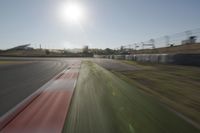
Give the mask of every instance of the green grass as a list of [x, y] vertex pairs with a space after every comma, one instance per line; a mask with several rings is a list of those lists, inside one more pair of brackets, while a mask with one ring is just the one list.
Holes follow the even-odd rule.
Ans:
[[12, 61], [0, 61], [0, 64], [7, 64], [14, 63]]
[[142, 93], [134, 86], [130, 84], [119, 78], [110, 72], [99, 66], [91, 62], [84, 62], [81, 67], [80, 73], [75, 91], [70, 108], [69, 113], [68, 113], [63, 131], [63, 133], [129, 133], [195, 133], [199, 132], [198, 130], [167, 109], [161, 105], [151, 97]]
[[[114, 71], [116, 75], [118, 73], [120, 77], [123, 79], [128, 81], [139, 88], [147, 92], [155, 97], [155, 98], [160, 100], [178, 112], [179, 112], [193, 121], [198, 124], [200, 124], [200, 72], [200, 68], [198, 67], [180, 66], [172, 65], [146, 64], [137, 63], [132, 61], [126, 61], [124, 62], [132, 65], [141, 66], [147, 67], [152, 69], [143, 69], [136, 71], [130, 71], [118, 72]], [[125, 76], [125, 77], [121, 76], [121, 74]]]
[[11, 64], [18, 64], [31, 63], [33, 61], [8, 61], [0, 60], [0, 65]]

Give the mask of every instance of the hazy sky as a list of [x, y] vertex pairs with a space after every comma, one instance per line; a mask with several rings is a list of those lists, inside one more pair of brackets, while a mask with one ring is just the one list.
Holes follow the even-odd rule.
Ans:
[[82, 18], [79, 22], [65, 21], [61, 20], [58, 11], [63, 0], [0, 0], [0, 49], [4, 49], [22, 44], [31, 43], [33, 47], [39, 47], [39, 44], [42, 44], [42, 47], [53, 48], [78, 48], [88, 44], [90, 47], [105, 48], [107, 47], [114, 48], [124, 44], [149, 40], [151, 38], [156, 38], [162, 36], [200, 27], [200, 0], [76, 0], [82, 8], [83, 14]]

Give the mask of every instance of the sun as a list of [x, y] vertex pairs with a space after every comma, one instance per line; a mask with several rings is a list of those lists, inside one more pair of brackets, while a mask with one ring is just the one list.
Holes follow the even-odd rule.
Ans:
[[66, 9], [66, 13], [67, 17], [68, 17], [73, 20], [80, 20], [83, 14], [82, 15], [81, 7], [78, 5], [74, 3], [72, 3], [68, 5]]
[[63, 3], [60, 7], [60, 9], [59, 13], [61, 18], [62, 19], [66, 21], [79, 22], [83, 19], [84, 15], [84, 11], [82, 6], [78, 3]]

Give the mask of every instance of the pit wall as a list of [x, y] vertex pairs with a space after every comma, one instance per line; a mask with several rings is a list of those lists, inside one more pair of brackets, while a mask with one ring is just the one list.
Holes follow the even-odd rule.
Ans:
[[200, 54], [137, 54], [133, 55], [94, 55], [95, 58], [106, 58], [110, 59], [125, 60], [130, 60], [140, 62], [158, 63], [165, 64], [170, 64], [183, 65], [200, 66]]

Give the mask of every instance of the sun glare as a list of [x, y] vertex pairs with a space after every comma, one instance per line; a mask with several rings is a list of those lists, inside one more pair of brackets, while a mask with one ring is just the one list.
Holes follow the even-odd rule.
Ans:
[[84, 15], [82, 6], [80, 4], [76, 3], [65, 3], [61, 5], [59, 15], [60, 13], [60, 17], [65, 21], [79, 22], [83, 19]]

